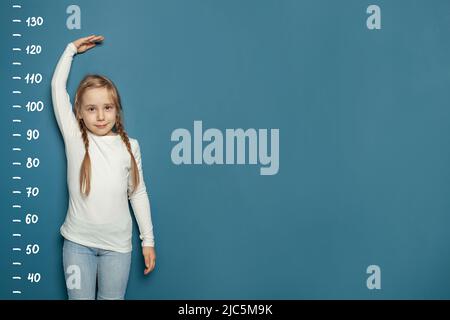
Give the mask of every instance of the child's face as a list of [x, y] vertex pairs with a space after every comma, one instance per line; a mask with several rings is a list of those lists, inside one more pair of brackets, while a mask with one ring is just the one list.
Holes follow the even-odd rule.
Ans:
[[107, 88], [93, 88], [86, 90], [82, 97], [81, 101], [82, 101], [80, 117], [83, 119], [86, 126], [90, 131], [97, 135], [103, 136], [104, 135], [110, 135], [115, 134], [111, 131], [115, 124], [117, 111], [117, 107], [111, 98]]

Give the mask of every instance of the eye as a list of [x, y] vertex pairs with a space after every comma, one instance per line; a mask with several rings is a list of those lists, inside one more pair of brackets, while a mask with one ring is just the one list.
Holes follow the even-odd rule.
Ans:
[[89, 111], [93, 111], [95, 109], [93, 107], [89, 107], [88, 110]]

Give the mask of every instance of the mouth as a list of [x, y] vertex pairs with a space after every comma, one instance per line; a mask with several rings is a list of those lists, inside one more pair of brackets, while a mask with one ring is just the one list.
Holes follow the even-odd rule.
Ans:
[[102, 125], [95, 125], [97, 128], [102, 129], [106, 127], [108, 125], [106, 124]]

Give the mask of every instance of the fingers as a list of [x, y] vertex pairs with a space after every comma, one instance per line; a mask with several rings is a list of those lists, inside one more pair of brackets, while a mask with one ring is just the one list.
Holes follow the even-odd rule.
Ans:
[[82, 43], [91, 42], [92, 39], [95, 38], [95, 35], [90, 35], [92, 36], [85, 37], [78, 40], [78, 41]]
[[104, 38], [105, 37], [99, 36], [97, 37], [96, 37], [90, 40], [90, 42], [91, 42], [93, 43], [102, 41]]
[[84, 42], [93, 43], [104, 40], [104, 38], [105, 37], [101, 36], [92, 35], [84, 38], [83, 39]]
[[101, 41], [105, 38], [102, 36], [94, 36], [90, 38], [91, 43], [92, 42]]
[[144, 275], [146, 275], [152, 271], [154, 269], [155, 265], [156, 262], [154, 258], [150, 258], [150, 256], [144, 256], [145, 265], [146, 267], [144, 271]]
[[100, 42], [104, 40], [104, 37], [102, 36], [92, 35], [87, 37], [81, 38], [73, 42], [74, 44], [77, 48], [79, 53], [82, 52], [83, 52], [96, 46], [96, 42]]
[[156, 261], [157, 260], [153, 259], [152, 258], [151, 263], [152, 261], [150, 271], [153, 271], [155, 267]]
[[144, 271], [144, 275], [146, 275], [150, 273], [151, 271], [151, 269], [149, 268], [145, 268]]
[[91, 35], [82, 39], [88, 41], [89, 41], [97, 37], [100, 37], [95, 35]]
[[144, 258], [145, 265], [146, 267], [144, 271], [144, 275], [146, 275], [151, 271], [150, 268], [150, 257], [147, 255], [145, 255]]

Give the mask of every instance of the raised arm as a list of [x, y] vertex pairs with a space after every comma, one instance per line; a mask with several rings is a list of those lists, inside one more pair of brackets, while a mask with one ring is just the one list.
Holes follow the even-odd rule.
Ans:
[[95, 42], [104, 40], [103, 36], [93, 36], [82, 38], [69, 43], [66, 47], [57, 64], [52, 78], [51, 85], [52, 98], [54, 114], [61, 132], [65, 140], [79, 132], [79, 128], [78, 123], [72, 110], [72, 105], [70, 101], [70, 97], [67, 91], [67, 81], [70, 70], [72, 64], [73, 56], [78, 53], [82, 53], [96, 45]]
[[70, 70], [73, 58], [73, 56], [77, 53], [77, 49], [71, 41], [66, 47], [55, 69], [51, 84], [52, 97], [54, 114], [61, 132], [65, 141], [69, 137], [74, 135], [79, 130], [77, 121], [73, 112], [69, 95], [66, 88], [67, 80]]

